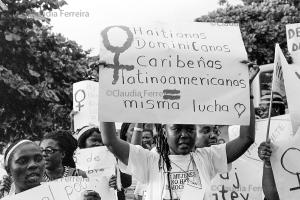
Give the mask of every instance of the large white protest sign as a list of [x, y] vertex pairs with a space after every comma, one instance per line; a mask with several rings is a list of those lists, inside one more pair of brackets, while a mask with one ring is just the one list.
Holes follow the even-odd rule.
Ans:
[[275, 143], [275, 147], [272, 153], [271, 160], [272, 167], [276, 185], [280, 199], [299, 200], [300, 194], [300, 164], [299, 160], [300, 154], [300, 128], [296, 135], [288, 137], [286, 140], [277, 142]]
[[299, 99], [300, 83], [300, 62], [295, 64], [288, 64], [280, 48], [279, 51], [280, 59], [282, 66], [284, 82], [286, 93], [289, 111], [292, 123], [293, 131], [295, 134], [300, 124], [300, 103]]
[[112, 153], [104, 146], [100, 146], [102, 147], [97, 147], [82, 149], [77, 150], [75, 155], [75, 159], [76, 165], [79, 169], [83, 170], [87, 173], [88, 177], [103, 176], [109, 177], [115, 174], [115, 171], [116, 159]]
[[[219, 199], [226, 200], [235, 199], [262, 200], [262, 188], [261, 184], [262, 170], [262, 163], [257, 162], [256, 160], [250, 159], [246, 157], [242, 157], [232, 163], [232, 169], [230, 172], [222, 174], [218, 174], [213, 180], [205, 195], [207, 200], [221, 200]], [[239, 135], [239, 128], [235, 129], [234, 128], [235, 134]], [[225, 138], [225, 142], [228, 142], [228, 135], [226, 140]], [[232, 131], [232, 126], [229, 131], [233, 132]]]
[[[282, 140], [293, 135], [292, 127], [291, 122], [289, 115], [282, 115], [274, 117], [271, 118], [270, 127], [270, 133], [269, 137], [272, 143], [273, 142], [274, 142]], [[260, 144], [261, 143], [266, 140], [267, 129], [268, 119], [257, 119], [256, 121], [255, 134], [256, 132], [255, 141], [248, 149], [243, 155], [243, 157], [246, 157], [255, 161], [261, 162], [261, 160], [259, 159], [257, 151]], [[229, 129], [229, 139], [232, 140], [237, 137], [239, 136], [239, 132], [240, 128], [239, 126], [230, 126]]]
[[203, 23], [179, 23], [175, 24], [153, 23], [154, 24], [118, 25], [108, 26], [101, 30], [101, 39], [100, 58], [108, 63], [105, 67], [100, 69], [99, 107], [100, 111], [99, 116], [101, 121], [117, 121], [158, 123], [227, 124], [249, 124], [249, 81], [248, 67], [239, 62], [248, 58], [246, 53], [241, 36], [240, 30], [238, 25]]
[[243, 200], [241, 199], [254, 200], [262, 200], [262, 188], [261, 184], [262, 174], [262, 164], [258, 164], [252, 160], [248, 159], [240, 158], [232, 163], [232, 169], [230, 172], [222, 174], [218, 174], [213, 180], [207, 193], [206, 194], [206, 199], [213, 200], [225, 200], [238, 199]]
[[83, 194], [88, 190], [92, 190], [98, 193], [101, 199], [112, 200], [117, 200], [115, 192], [112, 188], [109, 188], [108, 179], [104, 177], [96, 179], [84, 179], [81, 177], [66, 177], [61, 179], [50, 182], [45, 183], [40, 186], [34, 188], [15, 195], [4, 198], [2, 200], [22, 200], [26, 199], [35, 200], [83, 200]]
[[98, 125], [98, 82], [96, 82], [87, 80], [85, 81], [81, 81], [73, 84], [73, 110], [78, 112], [78, 113], [74, 115], [74, 128], [75, 132], [76, 130], [88, 125]]
[[296, 23], [298, 24], [287, 24], [286, 27], [287, 43], [288, 49], [291, 54], [293, 58], [293, 61], [299, 65], [300, 63], [300, 23]]

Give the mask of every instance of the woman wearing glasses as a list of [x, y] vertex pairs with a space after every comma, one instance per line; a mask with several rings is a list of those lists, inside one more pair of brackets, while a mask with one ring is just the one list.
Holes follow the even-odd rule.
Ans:
[[77, 140], [67, 131], [59, 130], [61, 131], [53, 132], [49, 133], [44, 136], [40, 144], [41, 149], [45, 160], [45, 167], [44, 180], [45, 182], [50, 181], [64, 177], [71, 176], [81, 176], [87, 179], [87, 175], [82, 170], [76, 169], [75, 163], [73, 157], [74, 152], [77, 147]]

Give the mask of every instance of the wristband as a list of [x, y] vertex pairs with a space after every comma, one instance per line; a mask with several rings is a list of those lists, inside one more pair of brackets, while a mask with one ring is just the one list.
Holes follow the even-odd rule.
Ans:
[[143, 131], [143, 129], [138, 127], [134, 127], [134, 131]]

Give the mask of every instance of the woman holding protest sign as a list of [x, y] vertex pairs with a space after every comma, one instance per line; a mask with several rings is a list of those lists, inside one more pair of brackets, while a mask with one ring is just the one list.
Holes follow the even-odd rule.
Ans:
[[[158, 132], [157, 153], [149, 151], [137, 146], [135, 146], [121, 140], [114, 135], [115, 127], [114, 123], [108, 122], [101, 122], [101, 131], [103, 142], [117, 158], [125, 164], [124, 169], [132, 174], [136, 179], [142, 183], [147, 184], [147, 200], [168, 199], [179, 199], [183, 200], [188, 199], [203, 199], [205, 191], [213, 177], [218, 173], [227, 172], [230, 167], [229, 164], [242, 155], [250, 146], [254, 142], [255, 136], [255, 119], [253, 103], [253, 98], [251, 95], [251, 110], [250, 125], [241, 127], [239, 137], [225, 144], [215, 145], [205, 148], [199, 148], [195, 150], [196, 133], [200, 130], [198, 125], [186, 124], [165, 124], [159, 127]], [[257, 66], [250, 64], [250, 84], [259, 70]]]
[[[272, 153], [271, 142], [269, 138], [266, 142], [262, 142], [258, 148], [258, 155], [261, 160], [264, 161], [263, 171], [262, 184], [263, 191], [266, 200], [279, 200], [279, 195], [276, 186], [270, 159]], [[271, 96], [272, 96], [272, 107], [271, 110], [270, 117], [274, 117], [276, 116], [285, 114], [285, 104], [281, 94], [273, 91], [273, 94], [271, 95], [271, 92], [267, 92], [264, 96], [261, 97], [260, 105], [261, 113], [261, 118], [267, 118], [269, 115], [269, 109], [271, 100]]]
[[8, 174], [11, 178], [13, 183], [12, 184], [10, 193], [7, 195], [12, 196], [37, 186], [42, 182], [43, 178], [45, 163], [43, 158], [42, 153], [38, 145], [33, 142], [29, 140], [20, 140], [10, 145], [7, 149], [4, 156], [5, 163], [5, 168]]
[[267, 142], [262, 142], [258, 148], [258, 155], [261, 160], [264, 161], [263, 174], [262, 180], [262, 184], [263, 192], [265, 196], [265, 200], [279, 200], [279, 195], [276, 186], [272, 168], [271, 164], [270, 159], [272, 152], [271, 143], [269, 139]]
[[73, 137], [69, 131], [60, 130], [58, 131], [49, 133], [45, 134], [45, 135], [41, 141], [40, 146], [42, 150], [43, 156], [45, 160], [45, 168], [44, 181], [46, 182], [50, 181], [64, 177], [71, 176], [81, 176], [87, 178], [86, 173], [81, 170], [76, 169], [75, 162], [73, 158], [74, 153], [77, 148], [77, 140]]
[[[80, 129], [76, 134], [78, 145], [80, 149], [89, 148], [100, 146], [104, 146], [102, 140], [100, 132], [98, 127], [92, 126], [85, 126]], [[127, 174], [120, 172], [120, 176], [121, 182], [122, 187], [120, 191], [117, 192], [118, 198], [118, 200], [125, 200], [125, 196], [124, 189], [130, 186], [132, 182], [131, 176]], [[117, 187], [117, 176], [113, 175], [109, 180], [109, 186], [116, 189]], [[127, 129], [123, 128], [121, 131], [123, 136], [123, 132], [127, 132]]]

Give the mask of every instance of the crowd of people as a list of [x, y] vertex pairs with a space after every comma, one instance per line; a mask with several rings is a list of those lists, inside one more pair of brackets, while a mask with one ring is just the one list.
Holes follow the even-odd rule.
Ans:
[[[249, 96], [251, 113], [249, 126], [241, 126], [239, 137], [226, 143], [218, 138], [221, 134], [219, 125], [187, 124], [159, 124], [123, 123], [118, 137], [114, 122], [100, 122], [100, 126], [86, 126], [74, 132], [61, 130], [45, 134], [41, 141], [35, 142], [26, 139], [15, 142], [9, 145], [4, 154], [4, 165], [7, 175], [2, 178], [0, 188], [0, 198], [14, 195], [38, 186], [42, 183], [70, 176], [80, 176], [87, 179], [87, 174], [76, 167], [73, 156], [77, 148], [81, 149], [105, 146], [112, 152], [118, 161], [118, 167], [115, 174], [120, 174], [121, 188], [117, 187], [117, 175], [109, 177], [109, 187], [116, 190], [118, 199], [126, 200], [126, 188], [134, 188], [133, 198], [139, 200], [145, 199], [149, 200], [166, 199], [184, 199], [192, 197], [199, 199], [210, 199], [204, 194], [209, 187], [212, 179], [219, 173], [224, 173], [229, 171], [233, 162], [246, 152], [255, 140], [255, 113], [261, 118], [267, 117], [270, 94], [266, 94], [261, 101], [261, 109], [256, 113], [253, 104], [253, 95]], [[270, 159], [272, 152], [272, 145], [269, 140], [260, 144], [258, 152], [259, 157], [264, 163], [262, 183], [265, 200], [278, 200], [279, 198], [275, 183]], [[274, 94], [272, 116], [284, 114], [284, 103], [279, 94]], [[83, 199], [91, 199], [100, 200], [101, 198], [94, 190], [83, 194]], [[252, 72], [249, 79], [250, 86], [259, 70], [258, 66], [251, 64]], [[184, 177], [184, 181], [175, 185], [173, 183], [178, 176]]]

